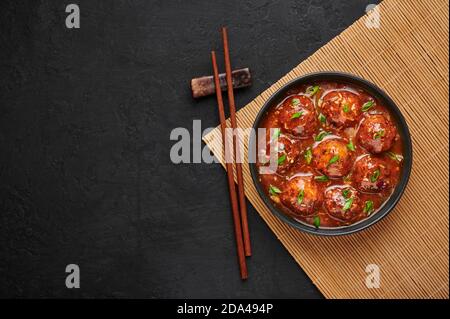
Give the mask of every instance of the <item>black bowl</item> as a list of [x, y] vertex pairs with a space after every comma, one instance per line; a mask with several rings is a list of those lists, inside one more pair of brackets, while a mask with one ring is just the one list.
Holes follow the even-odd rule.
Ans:
[[[317, 81], [334, 81], [342, 83], [354, 84], [367, 92], [384, 103], [389, 110], [397, 125], [398, 132], [403, 141], [403, 154], [404, 158], [401, 176], [397, 185], [390, 197], [378, 211], [367, 218], [349, 226], [335, 227], [321, 227], [317, 228], [289, 217], [277, 208], [263, 190], [261, 185], [258, 180], [257, 168], [255, 163], [250, 163], [250, 170], [254, 184], [261, 198], [273, 214], [288, 224], [300, 230], [311, 234], [332, 236], [337, 235], [346, 235], [360, 231], [376, 223], [388, 214], [395, 206], [401, 197], [408, 182], [411, 170], [412, 162], [412, 144], [408, 127], [404, 118], [397, 106], [387, 94], [375, 85], [368, 81], [353, 75], [339, 72], [319, 72], [305, 75], [291, 81], [283, 86], [266, 101], [258, 114], [254, 123], [253, 128], [256, 132], [262, 118], [267, 110], [271, 107], [278, 104], [285, 95], [287, 91], [302, 84], [308, 84]], [[249, 150], [256, 149], [256, 135], [251, 136]]]

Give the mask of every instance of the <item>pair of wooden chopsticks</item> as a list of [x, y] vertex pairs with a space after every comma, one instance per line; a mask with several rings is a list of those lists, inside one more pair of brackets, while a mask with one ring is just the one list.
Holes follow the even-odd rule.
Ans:
[[[242, 158], [239, 153], [240, 149], [236, 140], [236, 134], [233, 135], [233, 163], [229, 163], [226, 159], [226, 166], [232, 211], [235, 233], [237, 249], [241, 278], [244, 279], [248, 278], [248, 274], [245, 256], [251, 256], [251, 247], [248, 226], [247, 214], [244, 190], [244, 184], [242, 170], [242, 162], [234, 160]], [[230, 110], [231, 126], [234, 131], [237, 127], [236, 112], [232, 80], [232, 73], [229, 50], [227, 30], [224, 26], [222, 30], [226, 75], [227, 89], [229, 106]], [[224, 149], [227, 142], [226, 134], [226, 122], [223, 99], [219, 79], [219, 73], [216, 58], [215, 51], [211, 51], [211, 55], [214, 75], [214, 81], [219, 113], [223, 144]], [[233, 174], [233, 164], [236, 163], [236, 169], [238, 189], [238, 195], [237, 197]]]

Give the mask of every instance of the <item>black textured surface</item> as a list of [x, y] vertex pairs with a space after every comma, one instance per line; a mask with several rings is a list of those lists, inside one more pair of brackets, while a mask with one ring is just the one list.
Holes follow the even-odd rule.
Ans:
[[[219, 29], [223, 24], [229, 27], [233, 67], [251, 67], [254, 77], [254, 87], [237, 92], [237, 106], [242, 106], [364, 14], [365, 6], [372, 1], [238, 1], [76, 1], [81, 11], [81, 29], [65, 29], [65, 6], [73, 1], [2, 1], [0, 7], [0, 297], [81, 297], [202, 298], [319, 297], [321, 295], [249, 204], [249, 219], [253, 244], [253, 256], [249, 261], [250, 279], [243, 284], [239, 279], [225, 173], [219, 165], [195, 164], [174, 165], [170, 161], [170, 130], [179, 126], [191, 129], [193, 119], [202, 119], [203, 128], [217, 125], [218, 117], [213, 97], [193, 102], [188, 85], [190, 77], [211, 73], [209, 50], [221, 50]], [[81, 267], [81, 289], [65, 288], [65, 266], [72, 262]]]

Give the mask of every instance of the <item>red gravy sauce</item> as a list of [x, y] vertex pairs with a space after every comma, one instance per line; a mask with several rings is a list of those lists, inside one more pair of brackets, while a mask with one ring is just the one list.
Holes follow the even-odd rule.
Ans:
[[[273, 105], [262, 118], [259, 127], [266, 128], [266, 135], [258, 135], [259, 145], [265, 145], [265, 150], [260, 150], [256, 165], [259, 172], [259, 181], [274, 205], [287, 215], [299, 221], [318, 227], [339, 227], [353, 224], [377, 212], [391, 195], [398, 182], [403, 159], [402, 148], [402, 141], [398, 133], [395, 121], [384, 104], [357, 86], [332, 82], [319, 82], [299, 86], [288, 91], [283, 100], [277, 105]], [[268, 169], [270, 173], [262, 174], [261, 167]], [[270, 169], [270, 159], [278, 164]]]

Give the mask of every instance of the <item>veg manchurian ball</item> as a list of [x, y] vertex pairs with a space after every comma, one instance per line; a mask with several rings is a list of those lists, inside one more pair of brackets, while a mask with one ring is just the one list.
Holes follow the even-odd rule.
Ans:
[[353, 157], [350, 150], [347, 147], [347, 143], [342, 139], [333, 139], [325, 139], [313, 148], [313, 164], [315, 168], [327, 176], [336, 178], [341, 177], [349, 173], [352, 165], [352, 161]]
[[391, 189], [394, 183], [394, 175], [391, 169], [396, 169], [390, 166], [384, 159], [368, 155], [366, 155], [356, 161], [352, 175], [352, 179], [356, 185], [357, 189], [363, 192], [373, 193], [377, 193], [382, 191]]
[[281, 202], [295, 214], [300, 217], [304, 217], [312, 215], [321, 202], [322, 198], [319, 188], [314, 180], [312, 175], [308, 175], [304, 176], [295, 176], [285, 182], [280, 198]]
[[339, 186], [337, 187], [331, 187], [325, 191], [324, 200], [324, 205], [330, 215], [338, 219], [346, 222], [350, 222], [356, 220], [359, 216], [362, 210], [362, 206], [358, 191], [350, 186]]
[[284, 132], [291, 134], [300, 138], [306, 138], [311, 136], [316, 130], [318, 126], [318, 121], [315, 112], [314, 106], [310, 98], [302, 95], [294, 95], [284, 101], [279, 110], [279, 118], [283, 128]]
[[359, 98], [357, 94], [347, 91], [333, 91], [323, 96], [323, 101], [321, 105], [322, 112], [330, 123], [337, 127], [341, 127], [351, 125], [357, 122], [361, 113], [361, 103]]
[[362, 146], [367, 150], [372, 153], [380, 153], [389, 150], [395, 140], [397, 133], [395, 125], [385, 116], [381, 114], [374, 114], [366, 117], [362, 121], [357, 133], [357, 138]]
[[[266, 149], [266, 153], [265, 157], [268, 166], [270, 158], [272, 151], [274, 157], [277, 161], [278, 166], [276, 171], [284, 172], [292, 166], [296, 161], [300, 154], [301, 149], [296, 141], [281, 133], [277, 138], [272, 137], [268, 138]], [[267, 130], [268, 132], [271, 130]]]

